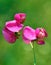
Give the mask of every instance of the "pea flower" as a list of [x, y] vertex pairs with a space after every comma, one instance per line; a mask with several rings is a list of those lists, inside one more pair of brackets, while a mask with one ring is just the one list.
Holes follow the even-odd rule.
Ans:
[[44, 44], [45, 42], [44, 43], [44, 38], [48, 36], [48, 35], [45, 29], [43, 28], [37, 28], [36, 31], [37, 43], [40, 44]]
[[4, 37], [6, 41], [8, 41], [10, 43], [14, 43], [15, 42], [17, 38], [14, 32], [12, 32], [5, 27], [4, 27], [2, 31]]
[[22, 36], [23, 40], [26, 44], [30, 44], [33, 40], [36, 40], [36, 35], [35, 30], [28, 26], [26, 26], [23, 30]]
[[18, 24], [22, 24], [25, 20], [26, 18], [26, 14], [24, 13], [17, 13], [19, 14], [15, 14], [14, 19], [18, 21], [17, 22]]
[[8, 41], [9, 43], [13, 43], [17, 40], [15, 39], [18, 39], [19, 35], [20, 34], [18, 34], [23, 27], [25, 25], [21, 24], [18, 24], [16, 20], [14, 20], [6, 22], [5, 26], [2, 31], [3, 35], [7, 42]]
[[32, 27], [27, 26], [23, 29], [22, 38], [23, 36], [23, 41], [28, 44], [29, 44], [34, 41], [35, 41], [39, 44], [44, 44], [45, 42], [44, 43], [44, 38], [48, 36], [46, 30], [43, 28], [37, 28], [36, 30], [31, 28]]
[[6, 22], [5, 26], [2, 31], [3, 35], [7, 42], [8, 41], [9, 43], [13, 43], [17, 40], [15, 39], [18, 39], [19, 35], [20, 34], [18, 34], [23, 27], [23, 24], [18, 25], [16, 21], [17, 20], [12, 20], [14, 21], [10, 21]]
[[34, 65], [36, 65], [36, 59], [35, 54], [34, 50], [35, 52], [34, 47], [34, 43], [31, 43], [35, 41], [36, 42], [41, 45], [45, 43], [44, 40], [44, 38], [48, 36], [48, 35], [45, 29], [43, 28], [32, 29], [31, 27], [27, 26], [25, 27], [24, 28], [22, 34], [23, 41], [27, 44], [30, 44], [33, 50], [34, 56]]

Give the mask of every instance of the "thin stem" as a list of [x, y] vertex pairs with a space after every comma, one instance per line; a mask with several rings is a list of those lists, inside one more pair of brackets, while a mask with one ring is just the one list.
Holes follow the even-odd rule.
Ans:
[[36, 61], [35, 52], [35, 43], [31, 43], [30, 41], [31, 48], [32, 46], [33, 51], [34, 63], [33, 65], [36, 65]]
[[33, 54], [34, 58], [34, 65], [36, 65], [36, 61], [35, 52], [35, 44], [33, 42], [33, 52], [34, 56]]

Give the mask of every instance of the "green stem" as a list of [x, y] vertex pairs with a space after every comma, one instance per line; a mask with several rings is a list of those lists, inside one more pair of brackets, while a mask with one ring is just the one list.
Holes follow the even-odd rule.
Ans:
[[34, 65], [36, 65], [36, 61], [35, 50], [35, 44], [33, 42], [33, 52], [34, 56], [33, 54], [34, 58]]
[[33, 51], [34, 63], [33, 65], [36, 65], [36, 61], [35, 50], [35, 43], [31, 43], [30, 41], [31, 48], [32, 46]]

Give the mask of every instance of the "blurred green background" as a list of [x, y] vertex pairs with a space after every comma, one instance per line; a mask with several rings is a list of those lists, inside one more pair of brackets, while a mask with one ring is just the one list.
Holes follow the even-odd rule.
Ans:
[[32, 27], [32, 28], [43, 27], [47, 30], [48, 34], [48, 38], [45, 40], [46, 44], [41, 46], [36, 44], [35, 45], [36, 59], [37, 65], [51, 65], [51, 0], [0, 0], [0, 65], [33, 65], [33, 53], [32, 49], [30, 45], [26, 45], [23, 41], [21, 36], [14, 44], [10, 44], [6, 41], [5, 40], [3, 37], [2, 33], [2, 29], [4, 26], [5, 22], [9, 20], [13, 20], [14, 19], [14, 15], [17, 13], [21, 12], [26, 13], [27, 17], [26, 16], [26, 20], [24, 24], [24, 25], [28, 25]]

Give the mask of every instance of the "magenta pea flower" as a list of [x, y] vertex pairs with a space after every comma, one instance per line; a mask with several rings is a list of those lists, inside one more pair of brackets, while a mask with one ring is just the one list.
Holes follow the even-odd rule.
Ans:
[[10, 43], [14, 43], [15, 42], [17, 38], [14, 32], [9, 31], [5, 26], [2, 31], [4, 37], [6, 41]]
[[23, 41], [27, 44], [31, 44], [32, 50], [33, 48], [34, 58], [34, 65], [36, 65], [36, 59], [35, 54], [34, 50], [35, 52], [34, 47], [34, 43], [32, 42], [36, 42], [41, 45], [45, 43], [44, 40], [44, 38], [48, 36], [48, 35], [45, 29], [43, 28], [37, 28], [36, 30], [31, 28], [32, 27], [27, 26], [25, 27], [24, 27], [22, 35], [23, 39]]
[[4, 37], [9, 43], [13, 43], [17, 40], [15, 39], [18, 39], [19, 35], [20, 34], [18, 34], [23, 27], [23, 24], [17, 24], [17, 21], [15, 20], [10, 21], [6, 22], [4, 29], [2, 31]]
[[45, 43], [44, 40], [44, 38], [48, 36], [48, 35], [45, 29], [43, 28], [38, 28], [35, 30], [28, 26], [26, 26], [23, 30], [23, 35], [22, 33], [23, 41], [28, 44], [29, 44], [34, 41], [35, 41], [39, 44], [41, 44], [41, 45]]
[[24, 25], [22, 24], [18, 24], [16, 20], [12, 20], [12, 21], [5, 22], [7, 23], [5, 25], [7, 29], [13, 32], [19, 32], [21, 29], [22, 31], [22, 29]]
[[44, 43], [44, 38], [48, 36], [48, 35], [45, 29], [43, 28], [37, 28], [36, 31], [37, 43], [40, 44], [44, 44], [45, 42]]
[[26, 14], [24, 13], [17, 13], [19, 14], [15, 14], [14, 19], [18, 21], [17, 22], [19, 25], [21, 22], [21, 24], [25, 21], [26, 17]]
[[27, 26], [23, 29], [23, 33], [22, 34], [23, 40], [26, 44], [30, 44], [33, 40], [36, 40], [36, 35], [35, 30], [28, 26]]

